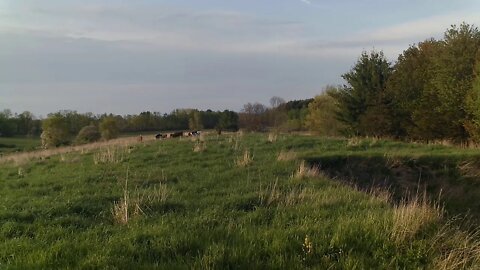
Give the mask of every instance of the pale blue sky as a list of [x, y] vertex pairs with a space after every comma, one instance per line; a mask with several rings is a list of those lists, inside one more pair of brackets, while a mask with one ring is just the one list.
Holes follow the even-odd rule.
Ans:
[[17, 112], [28, 110], [41, 115], [63, 109], [70, 109], [86, 112], [138, 113], [145, 110], [168, 112], [176, 108], [225, 109], [239, 110], [244, 103], [256, 101], [267, 103], [271, 96], [280, 96], [287, 100], [309, 98], [320, 93], [325, 84], [342, 84], [340, 75], [348, 71], [363, 50], [382, 49], [392, 62], [410, 44], [432, 37], [439, 38], [450, 25], [465, 22], [480, 26], [480, 0], [356, 0], [331, 1], [319, 0], [139, 0], [123, 1], [103, 0], [99, 1], [49, 0], [0, 0], [0, 109], [9, 108]]

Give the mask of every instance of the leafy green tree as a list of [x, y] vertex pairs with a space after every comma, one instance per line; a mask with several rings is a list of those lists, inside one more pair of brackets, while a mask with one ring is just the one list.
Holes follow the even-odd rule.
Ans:
[[108, 140], [113, 139], [118, 137], [119, 133], [119, 131], [116, 119], [112, 116], [108, 116], [108, 117], [103, 118], [99, 126], [99, 131], [100, 129], [101, 136], [104, 140]]
[[392, 68], [382, 52], [373, 51], [369, 54], [363, 52], [355, 65], [349, 72], [341, 76], [348, 83], [345, 86], [332, 96], [337, 100], [340, 108], [338, 115], [340, 121], [345, 122], [347, 133], [362, 135], [381, 135], [388, 134], [391, 129], [391, 123], [390, 114], [388, 110], [389, 101], [385, 93], [386, 84], [392, 72]]
[[198, 130], [203, 129], [202, 118], [202, 116], [198, 110], [195, 110], [190, 113], [189, 123], [188, 125], [190, 130]]
[[393, 68], [394, 70], [387, 83], [386, 94], [390, 100], [390, 109], [392, 113], [392, 136], [403, 138], [408, 137], [417, 139], [428, 138], [434, 138], [437, 130], [440, 123], [437, 119], [435, 108], [439, 106], [439, 100], [436, 96], [436, 92], [431, 82], [435, 75], [434, 60], [440, 51], [442, 42], [431, 39], [410, 47], [401, 54]]
[[308, 114], [306, 118], [306, 125], [309, 130], [317, 133], [321, 135], [330, 136], [335, 136], [340, 135], [340, 133], [344, 128], [344, 124], [337, 119], [338, 109], [338, 103], [333, 96], [339, 90], [336, 88], [331, 86], [327, 86], [324, 92], [320, 95], [316, 96], [314, 100], [308, 106]]
[[89, 143], [97, 141], [101, 138], [101, 135], [98, 128], [94, 125], [90, 125], [82, 128], [79, 132], [75, 140], [76, 145], [77, 144], [82, 144]]
[[475, 68], [474, 77], [472, 84], [472, 89], [467, 96], [466, 101], [466, 106], [468, 114], [467, 118], [465, 122], [464, 126], [469, 135], [472, 140], [476, 141], [480, 141], [480, 50], [477, 55], [477, 60]]
[[474, 72], [477, 54], [480, 47], [480, 31], [476, 27], [463, 23], [458, 27], [454, 25], [446, 31], [444, 38], [444, 44], [443, 49], [436, 59], [436, 75], [432, 82], [437, 90], [439, 101], [438, 113], [437, 117], [443, 121], [439, 136], [445, 138], [451, 138], [457, 140], [464, 140], [468, 139], [468, 132], [465, 128], [465, 123], [469, 121], [469, 114], [466, 104], [467, 97], [471, 95], [472, 88], [474, 77]]
[[238, 130], [238, 126], [239, 118], [238, 114], [232, 111], [226, 110], [222, 112], [221, 112], [219, 117], [219, 121], [216, 127], [215, 128], [219, 134], [223, 131], [226, 130], [232, 131], [236, 131]]
[[34, 118], [33, 114], [27, 111], [25, 111], [17, 116], [17, 134], [26, 135], [32, 135], [35, 133], [35, 129]]
[[3, 110], [5, 111], [0, 112], [0, 137], [10, 137], [14, 135], [15, 135], [17, 127], [16, 122], [15, 124], [15, 119], [12, 118], [12, 114], [10, 110], [8, 109]]
[[43, 131], [41, 135], [42, 145], [45, 148], [57, 147], [61, 145], [68, 144], [70, 141], [70, 136], [68, 123], [66, 119], [63, 115], [56, 113], [58, 114], [52, 114], [42, 122], [42, 127]]

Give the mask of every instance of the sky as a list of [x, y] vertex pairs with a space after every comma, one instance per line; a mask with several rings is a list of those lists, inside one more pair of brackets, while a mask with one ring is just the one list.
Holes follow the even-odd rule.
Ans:
[[246, 102], [259, 102], [267, 104], [273, 95], [289, 100], [310, 98], [321, 93], [326, 85], [344, 84], [341, 75], [349, 71], [363, 51], [382, 50], [392, 63], [408, 46], [431, 37], [440, 38], [450, 25], [464, 22], [480, 26], [480, 0], [208, 0], [41, 0], [0, 0], [0, 110], [8, 108], [15, 112], [31, 111], [39, 117], [61, 110], [74, 110], [81, 112], [135, 114], [146, 110], [167, 113], [177, 108], [190, 108], [239, 111]]

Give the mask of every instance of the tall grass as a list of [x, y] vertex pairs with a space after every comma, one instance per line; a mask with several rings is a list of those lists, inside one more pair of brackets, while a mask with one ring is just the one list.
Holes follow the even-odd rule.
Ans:
[[443, 216], [443, 209], [437, 204], [430, 204], [427, 198], [426, 191], [421, 198], [418, 194], [412, 199], [403, 201], [394, 207], [393, 212], [393, 217], [392, 240], [397, 243], [401, 243], [412, 238], [421, 229], [426, 226], [437, 222], [441, 220]]
[[106, 148], [101, 148], [96, 152], [93, 154], [93, 158], [94, 164], [114, 164], [122, 162], [125, 159], [128, 154], [129, 148], [123, 147], [104, 147]]
[[293, 206], [297, 204], [302, 203], [308, 198], [309, 194], [309, 189], [301, 187], [296, 187], [284, 189], [281, 189], [278, 184], [278, 178], [275, 182], [271, 183], [264, 188], [260, 188], [258, 193], [259, 201], [261, 206], [269, 207], [271, 206], [284, 207]]

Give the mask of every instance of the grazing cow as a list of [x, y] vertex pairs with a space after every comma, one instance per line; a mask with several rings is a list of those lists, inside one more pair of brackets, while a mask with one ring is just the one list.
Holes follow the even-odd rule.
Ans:
[[198, 131], [192, 131], [191, 134], [191, 136], [199, 136], [200, 134], [200, 132]]
[[143, 136], [141, 135], [140, 134], [138, 138], [137, 136], [137, 141], [140, 142], [144, 141], [143, 140]]
[[182, 137], [183, 136], [183, 132], [173, 132], [175, 133], [171, 133], [170, 136], [171, 138]]
[[155, 137], [156, 140], [164, 138], [163, 136], [165, 136], [160, 133], [158, 134], [156, 134]]

